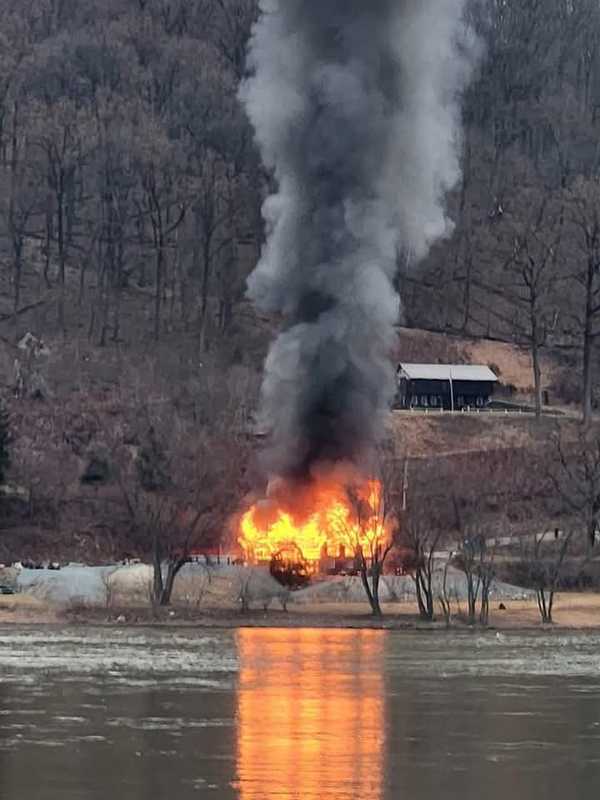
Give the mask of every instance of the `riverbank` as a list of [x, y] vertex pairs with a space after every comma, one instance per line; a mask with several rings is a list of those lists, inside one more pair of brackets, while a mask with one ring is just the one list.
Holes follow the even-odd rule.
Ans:
[[[362, 629], [425, 630], [446, 629], [446, 623], [442, 618], [430, 623], [420, 621], [415, 602], [388, 603], [383, 606], [384, 617], [375, 620], [370, 614], [366, 603], [327, 603], [295, 605], [291, 603], [286, 611], [279, 609], [254, 609], [242, 614], [237, 608], [225, 607], [194, 608], [177, 605], [170, 608], [154, 610], [147, 605], [107, 606], [75, 604], [63, 606], [49, 604], [27, 595], [0, 597], [0, 624], [77, 624], [144, 626], [177, 626], [226, 629], [252, 627], [295, 628], [339, 628]], [[600, 630], [600, 594], [571, 593], [556, 595], [553, 630]], [[535, 600], [527, 599], [494, 603], [490, 611], [489, 627], [501, 631], [541, 629], [542, 625]], [[456, 609], [451, 622], [452, 627], [467, 627], [461, 610]]]

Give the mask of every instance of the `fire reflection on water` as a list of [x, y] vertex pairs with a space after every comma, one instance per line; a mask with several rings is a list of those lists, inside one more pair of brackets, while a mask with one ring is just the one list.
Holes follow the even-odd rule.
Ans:
[[[337, 800], [360, 797], [376, 800], [382, 797], [384, 743], [383, 676], [383, 636], [374, 631], [264, 630], [239, 630], [240, 683], [238, 693], [238, 721], [237, 769], [240, 800], [276, 799], [281, 800]], [[352, 671], [347, 657], [351, 652], [353, 661]]]

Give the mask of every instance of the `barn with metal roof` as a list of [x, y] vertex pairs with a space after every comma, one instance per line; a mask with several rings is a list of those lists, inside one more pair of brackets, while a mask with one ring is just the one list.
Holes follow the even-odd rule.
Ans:
[[413, 364], [403, 363], [398, 366], [397, 374], [398, 380], [397, 407], [406, 409], [417, 408], [439, 410], [462, 410], [468, 408], [484, 408], [491, 402], [495, 385], [498, 381], [497, 375], [486, 365], [442, 364]]

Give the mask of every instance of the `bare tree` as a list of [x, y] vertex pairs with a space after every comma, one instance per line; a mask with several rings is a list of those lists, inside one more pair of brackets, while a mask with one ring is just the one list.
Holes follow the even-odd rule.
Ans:
[[163, 606], [170, 604], [176, 578], [187, 563], [193, 550], [217, 546], [227, 535], [226, 525], [241, 491], [240, 485], [244, 470], [244, 444], [235, 436], [221, 435], [199, 435], [191, 444], [173, 438], [169, 444], [167, 463], [162, 466], [170, 478], [167, 485], [159, 481], [154, 484], [155, 488], [144, 489], [136, 482], [128, 500], [136, 525], [145, 536], [145, 542], [149, 547], [153, 568], [153, 600], [156, 605]]
[[[215, 266], [223, 257], [227, 249], [231, 247], [234, 233], [232, 223], [236, 214], [235, 201], [231, 192], [232, 176], [227, 174], [228, 167], [215, 153], [207, 150], [204, 154], [201, 165], [201, 174], [199, 178], [192, 210], [194, 229], [194, 238], [197, 244], [198, 253], [194, 253], [194, 261], [200, 256], [200, 304], [199, 313], [200, 347], [205, 350], [207, 342], [208, 307], [211, 282], [215, 270]], [[194, 272], [199, 265], [193, 264]]]
[[574, 515], [585, 532], [588, 550], [591, 551], [595, 547], [600, 515], [600, 437], [596, 430], [583, 425], [578, 428], [575, 440], [569, 442], [565, 435], [558, 432], [554, 437], [555, 458], [549, 471], [551, 480], [558, 496], [567, 511]]
[[490, 593], [496, 573], [493, 553], [486, 558], [480, 558], [479, 572], [481, 595], [480, 604], [479, 621], [481, 625], [486, 626], [489, 621], [489, 603]]
[[31, 226], [39, 205], [38, 188], [25, 160], [21, 160], [21, 156], [16, 149], [18, 145], [13, 141], [13, 153], [11, 157], [10, 180], [6, 205], [2, 210], [2, 216], [4, 220], [4, 233], [10, 244], [12, 258], [11, 271], [13, 294], [13, 322], [16, 328], [21, 305], [24, 257], [26, 241], [31, 232]]
[[154, 255], [155, 273], [154, 296], [154, 313], [153, 334], [156, 341], [160, 338], [165, 277], [170, 240], [185, 218], [188, 193], [177, 163], [177, 153], [162, 130], [158, 128], [155, 121], [148, 120], [149, 130], [140, 142], [136, 165], [139, 176], [140, 189], [137, 201], [141, 230], [149, 223], [151, 245]]
[[68, 99], [64, 98], [50, 106], [40, 103], [35, 106], [30, 117], [32, 129], [31, 141], [40, 157], [36, 158], [46, 182], [48, 223], [46, 233], [48, 258], [51, 246], [55, 242], [58, 264], [58, 323], [63, 332], [66, 328], [65, 307], [66, 297], [66, 268], [72, 241], [72, 202], [77, 174], [93, 146], [93, 130], [90, 116], [86, 109], [77, 106]]
[[[102, 347], [107, 344], [109, 331], [112, 327], [112, 341], [119, 342], [121, 330], [121, 309], [123, 294], [132, 268], [127, 266], [133, 235], [133, 223], [137, 215], [134, 202], [137, 176], [132, 164], [131, 153], [133, 146], [134, 132], [133, 113], [122, 103], [118, 104], [111, 98], [102, 97], [96, 100], [95, 124], [98, 145], [90, 170], [90, 183], [93, 202], [89, 203], [87, 222], [89, 252], [95, 252], [97, 264], [96, 287], [96, 302], [92, 304], [88, 334], [90, 338], [98, 325], [100, 330], [99, 343]], [[85, 259], [80, 268], [79, 303], [82, 304], [85, 288], [86, 268]]]
[[488, 624], [489, 614], [489, 595], [495, 575], [494, 558], [494, 551], [489, 549], [486, 539], [475, 526], [464, 534], [460, 552], [457, 556], [456, 563], [465, 576], [467, 592], [467, 617], [469, 624], [474, 625], [478, 620], [483, 625]]
[[246, 48], [252, 25], [257, 17], [257, 5], [256, 0], [215, 0], [219, 13], [215, 18], [216, 41], [219, 50], [238, 80], [244, 76], [246, 57]]
[[386, 560], [394, 545], [397, 534], [397, 523], [393, 510], [398, 507], [397, 502], [398, 471], [397, 462], [386, 454], [379, 452], [372, 462], [367, 483], [360, 479], [349, 483], [345, 488], [350, 507], [350, 513], [346, 526], [346, 537], [354, 553], [363, 586], [373, 615], [377, 617], [383, 616], [379, 596], [380, 583]]
[[552, 624], [555, 596], [561, 578], [566, 558], [572, 542], [573, 532], [569, 530], [558, 542], [550, 538], [547, 533], [535, 536], [531, 539], [523, 539], [521, 546], [521, 556], [524, 569], [524, 578], [535, 589], [538, 608], [542, 622], [546, 624]]
[[447, 626], [450, 626], [452, 615], [452, 600], [457, 598], [452, 596], [453, 593], [449, 590], [448, 583], [448, 574], [452, 559], [452, 553], [450, 553], [450, 557], [446, 561], [444, 567], [441, 586], [439, 587], [438, 594], [438, 602]]
[[415, 510], [411, 508], [407, 514], [403, 516], [401, 535], [402, 545], [409, 549], [410, 557], [407, 567], [415, 584], [417, 602], [420, 616], [423, 620], [432, 621], [435, 615], [435, 599], [434, 580], [436, 568], [435, 561], [435, 554], [443, 534], [442, 529], [434, 524], [429, 515], [421, 508]]
[[499, 289], [500, 295], [515, 307], [515, 336], [528, 346], [531, 352], [533, 373], [536, 417], [540, 418], [542, 411], [542, 377], [540, 352], [556, 322], [556, 313], [553, 295], [558, 279], [556, 266], [562, 234], [563, 208], [557, 203], [553, 209], [547, 197], [540, 198], [527, 196], [529, 208], [517, 208], [516, 213], [503, 215], [504, 225], [508, 227], [508, 246], [510, 251], [502, 275], [504, 285]]
[[189, 559], [192, 546], [202, 545], [202, 535], [204, 531], [201, 524], [201, 520], [204, 514], [210, 513], [210, 508], [184, 509], [171, 497], [155, 497], [149, 496], [139, 510], [141, 523], [150, 535], [152, 544], [153, 585], [152, 592], [153, 605], [166, 606], [170, 604], [176, 578]]
[[579, 315], [579, 324], [582, 331], [583, 345], [583, 420], [586, 425], [590, 424], [592, 418], [594, 377], [593, 373], [595, 344], [600, 332], [598, 325], [600, 314], [600, 178], [579, 178], [567, 194], [567, 198], [570, 220], [574, 230], [573, 242], [575, 251], [578, 256], [573, 276], [583, 292], [583, 316]]
[[240, 411], [248, 400], [246, 392], [250, 389], [245, 382], [218, 370], [212, 371], [207, 367], [201, 371], [194, 386], [197, 401], [191, 408], [181, 402], [184, 386], [178, 382], [176, 397], [163, 402], [136, 406], [129, 439], [136, 441], [135, 447], [125, 443], [122, 431], [112, 426], [105, 428], [105, 440], [112, 442], [111, 459], [114, 464], [123, 507], [132, 523], [131, 546], [137, 556], [150, 560], [153, 566], [153, 597], [157, 606], [170, 603], [174, 582], [195, 549], [203, 550], [217, 548], [229, 535], [228, 522], [244, 492], [250, 443], [246, 435], [245, 420]]

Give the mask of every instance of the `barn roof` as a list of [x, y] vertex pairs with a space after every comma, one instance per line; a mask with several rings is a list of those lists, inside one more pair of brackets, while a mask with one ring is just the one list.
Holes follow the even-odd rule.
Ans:
[[490, 368], [484, 365], [453, 365], [431, 364], [414, 364], [400, 363], [399, 368], [410, 380], [441, 380], [489, 382], [497, 382], [498, 378]]

